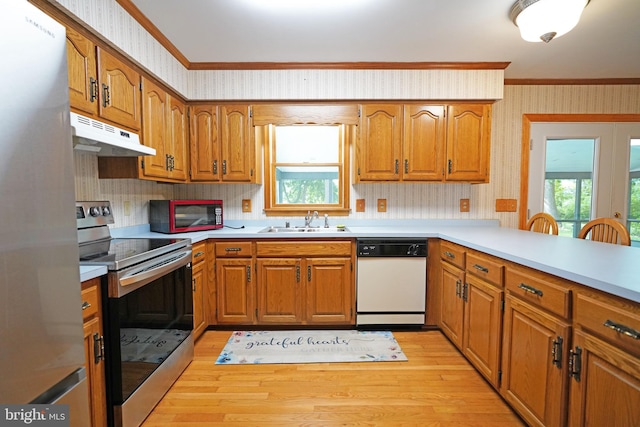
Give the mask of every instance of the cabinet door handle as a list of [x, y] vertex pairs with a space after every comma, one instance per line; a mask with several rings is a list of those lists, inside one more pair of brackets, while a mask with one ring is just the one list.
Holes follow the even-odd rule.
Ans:
[[218, 173], [218, 160], [214, 160], [213, 163], [213, 174], [217, 175]]
[[300, 265], [296, 265], [296, 282], [299, 283], [300, 283], [301, 273], [300, 269]]
[[399, 161], [397, 158], [395, 161], [395, 174], [398, 174], [399, 172]]
[[169, 171], [170, 169], [170, 156], [169, 154], [165, 154], [165, 170]]
[[405, 159], [404, 164], [404, 173], [407, 174], [409, 173], [409, 163], [408, 159]]
[[448, 160], [448, 173], [451, 174], [452, 172], [452, 160]]
[[246, 267], [247, 281], [249, 284], [251, 281], [251, 268], [252, 267], [248, 266]]
[[100, 360], [104, 360], [104, 338], [97, 333], [94, 333], [93, 337], [94, 343], [94, 364], [99, 364]]
[[87, 301], [83, 301], [82, 305], [82, 309], [83, 311], [91, 307], [92, 305]]
[[473, 267], [474, 268], [485, 273], [488, 273], [489, 271], [489, 269], [483, 266], [478, 264], [474, 264]]
[[312, 279], [311, 266], [307, 266], [307, 277], [308, 283], [310, 283]]
[[103, 103], [103, 107], [107, 107], [110, 103], [110, 91], [109, 86], [103, 83], [102, 85]]
[[461, 286], [461, 280], [457, 280], [456, 283], [456, 296], [459, 297], [461, 296], [461, 289], [460, 284]]
[[541, 297], [543, 296], [543, 291], [535, 288], [531, 286], [524, 283], [519, 283], [518, 288], [522, 289], [526, 292], [531, 293], [537, 295]]
[[224, 160], [222, 162], [222, 174], [225, 175], [227, 174], [227, 162], [228, 161]]
[[563, 338], [559, 336], [557, 336], [556, 340], [553, 341], [552, 352], [552, 361], [553, 365], [554, 365], [561, 369], [562, 367], [562, 352]]
[[455, 255], [453, 253], [446, 251], [445, 250], [444, 255], [447, 257], [451, 259], [455, 259]]
[[468, 291], [469, 287], [468, 283], [465, 283], [462, 288], [462, 298], [465, 303], [468, 301]]
[[582, 350], [580, 346], [576, 346], [575, 350], [570, 350], [569, 365], [569, 372], [570, 376], [574, 378], [575, 381], [580, 382], [581, 370], [581, 366], [582, 360], [581, 362]]
[[196, 293], [196, 279], [194, 278], [192, 278], [192, 292]]
[[614, 322], [611, 320], [606, 320], [603, 326], [611, 329], [617, 332], [632, 338], [636, 340], [640, 339], [640, 332], [634, 329], [622, 324]]
[[96, 100], [97, 96], [98, 87], [96, 78], [90, 77], [89, 96], [89, 101], [92, 103]]

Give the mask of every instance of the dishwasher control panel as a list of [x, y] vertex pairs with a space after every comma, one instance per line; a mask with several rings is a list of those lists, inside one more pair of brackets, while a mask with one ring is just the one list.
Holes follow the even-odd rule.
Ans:
[[426, 257], [427, 253], [427, 244], [426, 240], [419, 241], [413, 240], [358, 240], [357, 247], [357, 251], [358, 257]]

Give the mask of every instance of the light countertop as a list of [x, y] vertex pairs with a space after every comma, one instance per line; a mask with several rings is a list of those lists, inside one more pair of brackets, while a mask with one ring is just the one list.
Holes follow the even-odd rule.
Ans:
[[[496, 221], [399, 220], [393, 221], [365, 221], [346, 223], [349, 231], [330, 233], [260, 233], [268, 224], [261, 222], [245, 222], [244, 228], [226, 228], [209, 231], [168, 235], [149, 231], [148, 226], [138, 226], [134, 228], [112, 230], [112, 237], [190, 238], [193, 243], [209, 238], [222, 239], [240, 238], [244, 239], [331, 238], [440, 238], [510, 261], [640, 303], [640, 248], [616, 245], [558, 236], [547, 235], [508, 228], [499, 227]], [[241, 227], [243, 224], [233, 224], [234, 227]]]

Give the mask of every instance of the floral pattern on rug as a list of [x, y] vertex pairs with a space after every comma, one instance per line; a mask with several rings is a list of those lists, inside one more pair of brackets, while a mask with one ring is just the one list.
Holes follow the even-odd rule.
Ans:
[[406, 361], [407, 359], [396, 340], [391, 331], [321, 330], [303, 330], [299, 331], [234, 331], [217, 359], [216, 364], [263, 364], [288, 363], [368, 362]]

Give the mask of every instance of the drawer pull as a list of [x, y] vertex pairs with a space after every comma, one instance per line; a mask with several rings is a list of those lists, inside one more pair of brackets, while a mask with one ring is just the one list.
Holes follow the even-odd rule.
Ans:
[[531, 293], [537, 295], [541, 297], [543, 296], [543, 291], [535, 288], [524, 283], [519, 283], [518, 287], [526, 292]]
[[226, 247], [225, 250], [227, 252], [239, 252], [243, 249], [239, 247]]
[[447, 257], [451, 259], [455, 259], [455, 255], [453, 253], [446, 251], [445, 250], [444, 255]]
[[196, 253], [192, 256], [195, 258], [198, 258], [206, 254], [205, 253], [205, 252], [200, 251]]
[[616, 323], [610, 320], [606, 320], [603, 326], [604, 326], [618, 332], [637, 340], [640, 339], [640, 332], [633, 329], [624, 325]]
[[82, 309], [83, 311], [91, 307], [93, 305], [88, 302], [89, 301], [84, 301], [82, 304]]
[[488, 273], [489, 271], [489, 269], [478, 264], [474, 264], [473, 267], [476, 269], [485, 273]]

